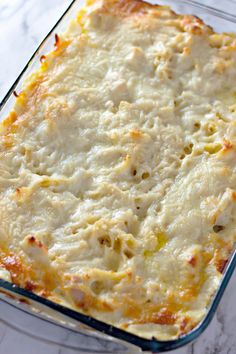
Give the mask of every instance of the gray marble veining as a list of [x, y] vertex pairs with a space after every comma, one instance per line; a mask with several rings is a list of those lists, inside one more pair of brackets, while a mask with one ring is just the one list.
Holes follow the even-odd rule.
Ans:
[[[60, 16], [72, 0], [0, 0], [0, 101], [21, 71], [31, 55], [56, 21]], [[199, 339], [195, 343], [183, 348], [174, 351], [173, 354], [236, 354], [236, 337], [235, 333], [236, 323], [236, 311], [235, 307], [236, 299], [236, 275], [235, 273], [226, 291], [225, 295], [211, 324]], [[1, 320], [1, 312], [0, 314], [0, 354], [41, 354], [45, 353], [50, 354], [72, 354], [78, 352], [55, 344], [50, 344], [43, 340], [18, 330], [12, 327], [7, 324], [7, 319]], [[227, 6], [228, 11], [236, 14], [236, 4], [229, 8], [229, 0], [223, 2], [211, 0], [198, 0], [209, 5]]]

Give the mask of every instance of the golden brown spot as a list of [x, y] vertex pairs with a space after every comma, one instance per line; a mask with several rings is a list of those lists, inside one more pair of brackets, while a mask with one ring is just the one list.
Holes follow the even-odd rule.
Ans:
[[214, 253], [214, 264], [218, 272], [223, 273], [224, 270], [228, 260], [223, 257], [222, 256], [220, 250], [221, 250], [221, 246], [220, 248], [216, 249]]
[[68, 47], [68, 46], [71, 42], [70, 40], [66, 40], [62, 41], [59, 37], [58, 34], [55, 34], [55, 39], [54, 48], [55, 46], [54, 54], [58, 55], [59, 54], [66, 48]]
[[28, 86], [28, 90], [31, 91], [31, 95], [29, 96], [28, 103], [35, 102], [35, 101], [39, 95], [40, 98], [41, 96], [44, 92], [42, 87], [41, 84], [42, 83], [47, 79], [45, 75], [44, 77], [42, 74], [38, 74], [36, 78], [30, 82]]
[[218, 272], [223, 273], [224, 270], [228, 260], [222, 259], [216, 259], [215, 261], [215, 265]]
[[44, 55], [43, 54], [40, 58], [40, 62], [42, 63], [46, 60], [46, 56]]
[[28, 239], [28, 241], [30, 244], [34, 244], [36, 242], [36, 238], [34, 236], [30, 236]]
[[192, 302], [195, 300], [199, 293], [202, 287], [206, 280], [206, 275], [204, 271], [201, 271], [199, 274], [198, 281], [196, 282], [195, 283], [194, 279], [190, 273], [189, 276], [190, 277], [187, 277], [181, 286], [179, 290], [179, 296], [182, 301], [191, 302]]
[[127, 323], [122, 323], [124, 324], [120, 325], [120, 329], [121, 328], [125, 330], [129, 327], [129, 324]]
[[128, 277], [129, 281], [132, 277], [132, 275], [133, 275], [131, 270], [127, 270], [126, 273]]
[[[47, 71], [49, 63], [46, 61], [46, 57], [44, 61], [41, 61], [42, 65], [41, 63], [41, 69], [43, 72]], [[43, 94], [42, 93], [42, 97], [47, 97], [50, 95], [47, 93]]]
[[23, 105], [25, 102], [25, 93], [23, 92], [18, 93], [15, 91], [13, 91], [14, 96], [17, 98], [17, 104], [19, 105]]
[[192, 267], [196, 267], [197, 261], [196, 257], [192, 256], [188, 261], [188, 262]]
[[30, 281], [26, 281], [25, 288], [27, 290], [32, 292], [32, 291], [36, 290], [37, 286], [34, 282]]
[[28, 271], [23, 265], [19, 257], [18, 257], [12, 253], [11, 252], [7, 254], [3, 253], [0, 249], [0, 265], [2, 265], [6, 270], [10, 272], [11, 278], [13, 283], [20, 286], [22, 281], [23, 280], [24, 280], [28, 272]]
[[184, 29], [194, 35], [202, 35], [204, 32], [204, 28], [206, 31], [206, 29], [210, 30], [210, 28], [204, 25], [202, 21], [202, 20], [195, 16], [188, 15], [184, 15], [183, 18], [182, 24]]
[[15, 196], [16, 200], [18, 203], [22, 203], [26, 201], [31, 195], [33, 190], [27, 187], [20, 187], [16, 188]]
[[183, 54], [185, 55], [189, 55], [190, 53], [191, 52], [189, 47], [184, 47], [183, 50]]
[[233, 148], [233, 144], [229, 141], [225, 139], [223, 141], [223, 151], [227, 151]]
[[6, 149], [10, 149], [13, 145], [13, 141], [9, 136], [5, 136], [4, 138], [3, 136], [3, 144]]
[[43, 269], [44, 273], [42, 278], [43, 282], [44, 285], [45, 283], [45, 289], [43, 290], [50, 291], [54, 290], [56, 286], [57, 286], [60, 281], [60, 279], [57, 273], [53, 268], [49, 269], [45, 268], [47, 269]]
[[[43, 290], [37, 291], [38, 295], [39, 295], [46, 298], [50, 296], [51, 294], [51, 292], [46, 289], [41, 289]], [[59, 299], [55, 300], [60, 303], [60, 300]]]
[[198, 289], [196, 286], [195, 289], [192, 285], [192, 287], [186, 288], [182, 290], [179, 292], [179, 296], [182, 301], [186, 301], [188, 302], [193, 301], [196, 296], [198, 293]]
[[124, 299], [124, 301], [120, 302], [120, 306], [122, 306], [124, 310], [124, 315], [125, 317], [136, 318], [140, 318], [142, 311], [141, 307], [133, 300], [129, 297], [126, 296]]
[[[158, 9], [159, 5], [153, 5], [143, 1], [137, 0], [120, 0], [116, 1], [112, 0], [108, 0], [105, 2], [103, 2], [103, 6], [101, 10], [99, 10], [103, 13], [121, 16], [128, 17], [133, 14], [146, 14], [148, 9]], [[89, 3], [90, 4], [94, 3], [94, 1], [90, 0]], [[157, 11], [154, 13], [157, 14]]]
[[[10, 273], [12, 282], [18, 286], [22, 287], [29, 291], [36, 291], [38, 292], [43, 290], [47, 291], [49, 288], [54, 289], [56, 285], [59, 281], [58, 275], [54, 272], [50, 270], [46, 269], [46, 271], [40, 267], [40, 271], [44, 271], [43, 272], [42, 282], [39, 278], [35, 273], [31, 263], [27, 265], [17, 256], [12, 253], [13, 252], [8, 253], [0, 249], [0, 265], [6, 269]], [[32, 235], [32, 242], [35, 239]]]
[[42, 242], [36, 239], [35, 236], [31, 235], [33, 236], [29, 236], [27, 239], [28, 243], [33, 246], [35, 246], [40, 248], [44, 247], [43, 246]]
[[7, 130], [9, 133], [11, 129], [10, 129], [13, 123], [15, 123], [17, 119], [17, 115], [15, 111], [11, 111], [13, 112], [10, 112], [8, 116], [2, 123], [3, 127], [7, 129]]
[[205, 265], [209, 264], [209, 263], [212, 259], [212, 254], [209, 252], [204, 251], [202, 254], [203, 260]]
[[188, 332], [188, 325], [190, 321], [190, 318], [188, 317], [183, 317], [185, 318], [181, 321], [180, 326], [180, 330], [181, 334], [184, 334]]
[[150, 314], [152, 315], [147, 315], [142, 318], [138, 323], [143, 323], [141, 324], [147, 323], [151, 323], [163, 325], [174, 325], [176, 322], [177, 318], [176, 314], [173, 313], [165, 307], [164, 307], [158, 312]]
[[55, 34], [55, 41], [54, 46], [56, 49], [56, 51], [59, 47], [60, 41], [59, 35], [57, 34]]
[[130, 136], [135, 139], [139, 138], [144, 134], [138, 129], [134, 129], [130, 132]]

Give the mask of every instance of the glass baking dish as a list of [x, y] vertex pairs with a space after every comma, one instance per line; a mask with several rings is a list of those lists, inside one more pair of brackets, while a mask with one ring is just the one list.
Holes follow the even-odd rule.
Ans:
[[[37, 337], [85, 353], [137, 353], [143, 351], [157, 353], [173, 350], [189, 343], [194, 340], [206, 329], [214, 315], [227, 285], [236, 266], [236, 251], [234, 250], [225, 268], [220, 286], [212, 298], [206, 315], [199, 325], [190, 332], [175, 340], [169, 341], [161, 341], [154, 339], [144, 339], [82, 314], [45, 299], [18, 287], [13, 284], [0, 279], [0, 304], [1, 314], [14, 326], [20, 328], [23, 332], [27, 327], [27, 332], [33, 335], [37, 332]], [[62, 32], [81, 7], [85, 1], [74, 0], [69, 7], [50, 32], [34, 54], [24, 69], [10, 89], [0, 105], [0, 120], [4, 119], [12, 106], [15, 98], [14, 91], [20, 92], [23, 80], [40, 65], [40, 57], [52, 49], [55, 41], [55, 34]], [[160, 0], [149, 2], [170, 5], [176, 12], [197, 15], [219, 32], [234, 32], [236, 28], [236, 7], [234, 4], [235, 15], [220, 10], [206, 5], [200, 0], [196, 1], [190, 0]], [[224, 6], [230, 3], [233, 7], [231, 0], [226, 0]]]

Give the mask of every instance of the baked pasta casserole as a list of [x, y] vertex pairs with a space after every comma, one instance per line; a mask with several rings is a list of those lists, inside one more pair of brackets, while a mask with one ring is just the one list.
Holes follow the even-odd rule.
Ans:
[[189, 15], [177, 15], [169, 7], [153, 5], [137, 0], [88, 0], [64, 33], [55, 36], [55, 50], [42, 56], [40, 68], [25, 80], [21, 92], [15, 92], [16, 102], [0, 128], [0, 277], [39, 295], [145, 338], [155, 337], [162, 340], [177, 338], [194, 328], [206, 313], [207, 307], [221, 280], [223, 270], [234, 245], [236, 233], [236, 37], [231, 34], [218, 34], [196, 17]]

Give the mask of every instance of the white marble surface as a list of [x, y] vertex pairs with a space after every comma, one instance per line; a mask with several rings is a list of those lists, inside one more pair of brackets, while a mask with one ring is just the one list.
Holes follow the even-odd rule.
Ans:
[[[49, 30], [69, 4], [71, 0], [0, 0], [0, 102], [18, 75], [33, 52]], [[236, 325], [236, 274], [234, 274], [226, 291], [225, 295], [211, 324], [202, 336], [195, 343], [175, 351], [172, 354], [236, 354], [236, 337], [235, 333]], [[14, 328], [7, 323], [7, 316], [1, 316], [2, 312], [0, 306], [0, 354], [41, 354], [45, 353], [50, 354], [71, 354], [79, 352], [56, 344], [50, 344], [41, 339], [28, 335]], [[201, 2], [220, 7], [236, 15], [236, 1], [230, 6], [229, 1], [199, 0]]]

